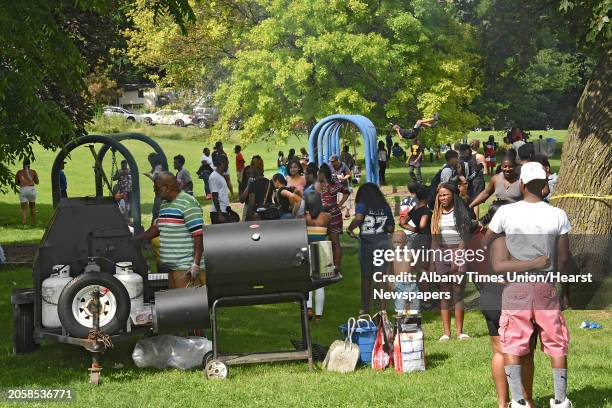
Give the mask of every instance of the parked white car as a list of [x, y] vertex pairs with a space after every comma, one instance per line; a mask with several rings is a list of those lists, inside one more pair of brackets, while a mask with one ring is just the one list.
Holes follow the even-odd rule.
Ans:
[[103, 108], [103, 114], [107, 117], [120, 116], [124, 117], [127, 121], [134, 121], [139, 120], [139, 115], [136, 114], [126, 109], [121, 107], [111, 106], [107, 106]]
[[141, 115], [143, 121], [150, 125], [160, 124], [181, 126], [186, 126], [194, 124], [194, 120], [195, 116], [185, 114], [180, 111], [176, 110], [169, 110], [165, 109], [151, 114], [145, 114]]

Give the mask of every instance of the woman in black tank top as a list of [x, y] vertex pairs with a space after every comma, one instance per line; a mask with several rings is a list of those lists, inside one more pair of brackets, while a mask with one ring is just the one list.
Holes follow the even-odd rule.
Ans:
[[276, 190], [275, 197], [276, 204], [280, 206], [281, 219], [289, 219], [294, 218], [292, 211], [295, 206], [299, 206], [301, 199], [299, 195], [294, 193], [295, 189], [294, 187], [287, 187], [287, 182], [283, 174], [277, 173], [272, 178], [273, 183]]

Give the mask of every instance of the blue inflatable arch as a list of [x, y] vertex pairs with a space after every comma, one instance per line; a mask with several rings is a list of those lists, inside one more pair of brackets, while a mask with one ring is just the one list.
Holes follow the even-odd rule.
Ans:
[[341, 126], [345, 123], [350, 123], [357, 127], [364, 140], [365, 173], [367, 181], [379, 184], [379, 172], [377, 156], [377, 135], [376, 130], [372, 122], [366, 117], [359, 115], [349, 115], [337, 114], [326, 117], [318, 122], [312, 130], [309, 136], [309, 153], [310, 161], [315, 163], [319, 166], [324, 163], [328, 163], [329, 159], [332, 155], [339, 155], [341, 150], [339, 133]]

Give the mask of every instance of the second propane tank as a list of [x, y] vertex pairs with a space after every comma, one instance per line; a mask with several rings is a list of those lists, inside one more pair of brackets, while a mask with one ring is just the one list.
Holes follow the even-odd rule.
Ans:
[[132, 262], [116, 262], [115, 277], [121, 281], [126, 288], [130, 297], [131, 309], [129, 310], [136, 310], [142, 307], [144, 303], [143, 284], [143, 278], [138, 274], [133, 272], [132, 266]]

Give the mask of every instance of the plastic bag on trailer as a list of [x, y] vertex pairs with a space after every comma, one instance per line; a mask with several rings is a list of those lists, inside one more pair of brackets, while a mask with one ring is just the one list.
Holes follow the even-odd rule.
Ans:
[[204, 337], [182, 337], [167, 335], [162, 335], [143, 339], [138, 341], [132, 354], [133, 361], [138, 368], [151, 367], [162, 369], [165, 368], [175, 368], [185, 370], [192, 368], [201, 366], [204, 356], [207, 352], [212, 350], [212, 342]]

